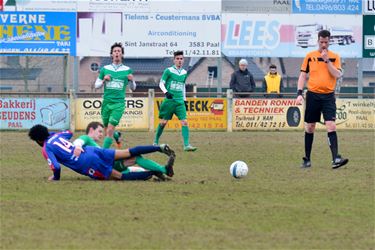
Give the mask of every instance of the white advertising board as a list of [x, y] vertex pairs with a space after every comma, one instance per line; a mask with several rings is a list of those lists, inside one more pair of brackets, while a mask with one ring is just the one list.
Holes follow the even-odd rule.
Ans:
[[77, 56], [108, 56], [110, 47], [115, 42], [122, 42], [125, 48], [125, 57], [169, 57], [177, 50], [183, 50], [186, 57], [219, 57], [221, 48], [220, 39], [221, 15], [218, 13], [176, 13], [174, 14], [161, 12], [149, 13], [119, 13], [78, 12], [77, 51]]
[[77, 0], [17, 0], [15, 5], [16, 11], [47, 11], [66, 12], [75, 12], [77, 9]]
[[226, 56], [239, 57], [247, 56], [250, 57], [304, 57], [306, 53], [317, 48], [317, 35], [320, 30], [327, 29], [331, 32], [331, 42], [330, 49], [338, 54], [342, 57], [351, 58], [360, 58], [362, 55], [362, 16], [358, 15], [319, 15], [301, 14], [295, 15], [275, 14], [265, 15], [259, 14], [223, 13], [222, 18], [222, 51]]
[[80, 12], [115, 12], [119, 11], [126, 12], [132, 12], [136, 13], [141, 12], [169, 12], [173, 13], [182, 12], [195, 12], [199, 13], [212, 12], [221, 12], [221, 0], [78, 0], [77, 5], [77, 10]]

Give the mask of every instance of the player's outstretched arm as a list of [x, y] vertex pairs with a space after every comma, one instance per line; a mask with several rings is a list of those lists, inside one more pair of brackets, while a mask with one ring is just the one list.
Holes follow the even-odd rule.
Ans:
[[53, 171], [53, 175], [48, 178], [48, 180], [53, 181], [51, 180], [55, 181], [60, 180], [61, 167], [54, 154], [51, 152], [47, 150], [46, 149], [46, 154], [47, 155], [43, 154], [46, 159], [51, 170]]

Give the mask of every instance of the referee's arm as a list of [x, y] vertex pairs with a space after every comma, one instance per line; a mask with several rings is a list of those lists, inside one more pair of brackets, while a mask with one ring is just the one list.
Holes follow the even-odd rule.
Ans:
[[329, 60], [328, 59], [327, 64], [328, 70], [332, 76], [334, 76], [336, 78], [340, 78], [342, 75], [342, 71], [340, 69], [336, 68], [334, 64]]
[[301, 71], [300, 74], [297, 85], [297, 95], [296, 104], [298, 105], [302, 104], [303, 100], [303, 96], [302, 93], [307, 77], [307, 73], [303, 71]]
[[307, 78], [307, 73], [302, 71], [301, 70], [299, 77], [297, 85], [297, 90], [303, 90], [304, 88], [305, 83]]

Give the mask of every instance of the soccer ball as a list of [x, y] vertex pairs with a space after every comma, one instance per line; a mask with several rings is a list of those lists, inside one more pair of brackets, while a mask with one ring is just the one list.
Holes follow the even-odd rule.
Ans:
[[233, 177], [237, 178], [241, 178], [246, 176], [248, 172], [248, 167], [246, 163], [242, 161], [236, 161], [232, 163], [230, 167], [230, 173]]

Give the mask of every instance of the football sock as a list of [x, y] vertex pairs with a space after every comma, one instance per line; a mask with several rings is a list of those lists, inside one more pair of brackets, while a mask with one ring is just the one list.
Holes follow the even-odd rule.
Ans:
[[184, 144], [184, 146], [188, 146], [189, 144], [189, 127], [187, 126], [182, 126], [182, 133]]
[[159, 139], [162, 134], [165, 127], [165, 125], [163, 125], [159, 124], [157, 128], [155, 136], [154, 143], [159, 144]]
[[148, 146], [138, 146], [131, 148], [129, 148], [129, 152], [132, 157], [134, 156], [138, 156], [138, 155], [150, 153], [158, 151], [161, 152], [161, 150], [160, 146], [146, 145]]
[[113, 139], [110, 137], [105, 137], [103, 141], [103, 148], [106, 149], [110, 148], [113, 142]]
[[121, 132], [117, 131], [115, 131], [113, 137], [115, 140], [117, 148], [120, 149], [124, 146], [124, 145], [123, 141], [125, 140], [120, 141], [122, 140], [119, 140], [121, 136]]
[[144, 171], [142, 172], [122, 172], [122, 176], [121, 179], [124, 180], [147, 180], [152, 177], [153, 173], [150, 171]]
[[155, 162], [149, 159], [144, 158], [141, 156], [137, 156], [136, 159], [136, 164], [148, 170], [161, 172], [165, 174], [166, 174], [166, 168]]
[[327, 133], [328, 139], [328, 143], [330, 147], [332, 155], [333, 160], [335, 160], [338, 154], [338, 144], [337, 135], [336, 131], [332, 131], [334, 132], [329, 132]]
[[313, 141], [314, 137], [314, 133], [309, 133], [305, 132], [305, 156], [309, 161], [310, 159], [312, 148]]

